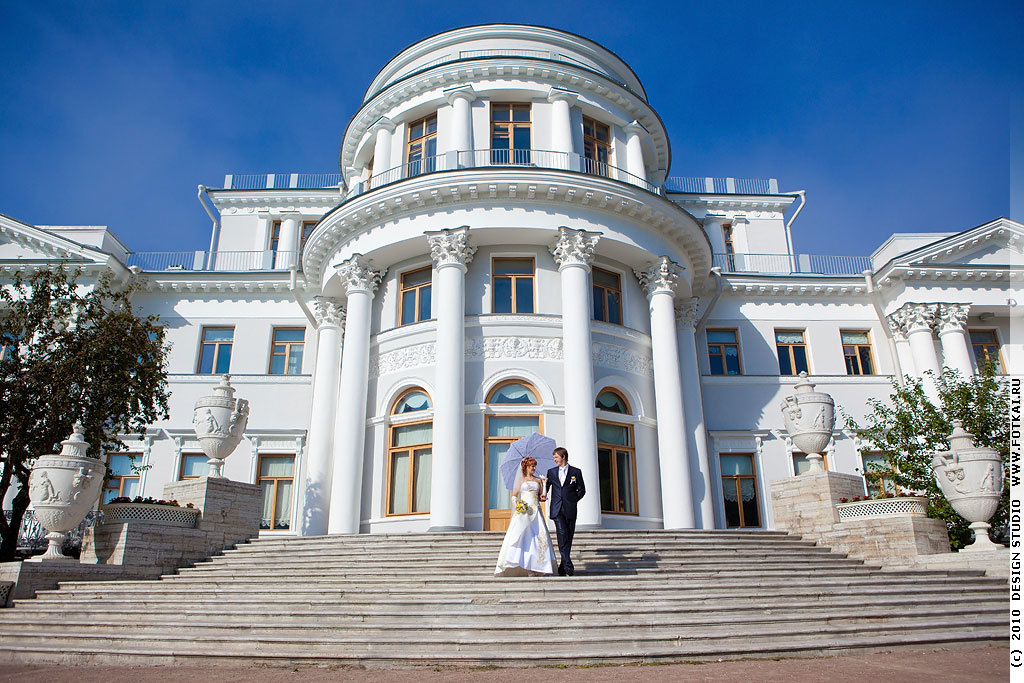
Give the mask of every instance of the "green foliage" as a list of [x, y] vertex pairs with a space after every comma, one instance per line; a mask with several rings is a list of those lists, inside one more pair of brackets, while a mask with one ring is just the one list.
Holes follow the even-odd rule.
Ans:
[[848, 427], [857, 430], [868, 443], [861, 452], [880, 451], [885, 459], [882, 465], [870, 467], [866, 476], [889, 479], [901, 490], [926, 492], [929, 500], [928, 515], [945, 522], [953, 549], [959, 549], [970, 543], [973, 537], [967, 521], [957, 514], [938, 488], [930, 466], [933, 454], [950, 449], [948, 438], [953, 429], [953, 420], [961, 421], [964, 429], [974, 435], [975, 445], [994, 448], [1001, 453], [1004, 470], [1004, 491], [997, 513], [990, 522], [995, 531], [1005, 527], [1008, 519], [1009, 495], [1008, 469], [1009, 449], [1009, 391], [1003, 378], [996, 376], [992, 367], [987, 365], [979, 374], [966, 378], [947, 368], [935, 380], [940, 405], [935, 405], [924, 392], [922, 380], [906, 377], [901, 387], [894, 378], [889, 400], [869, 399], [871, 411], [863, 428], [847, 416]]
[[130, 298], [137, 287], [133, 281], [117, 283], [106, 273], [93, 285], [79, 283], [80, 271], [70, 272], [62, 266], [35, 272], [27, 279], [17, 272], [11, 283], [0, 288], [0, 343], [6, 345], [0, 364], [0, 501], [14, 484], [20, 489], [13, 500], [13, 518], [9, 523], [0, 515], [0, 562], [13, 559], [21, 520], [29, 501], [27, 484], [32, 464], [38, 456], [59, 451], [59, 442], [68, 437], [76, 420], [83, 424], [91, 456], [99, 458], [104, 452], [126, 448], [117, 436], [144, 432], [149, 424], [168, 416], [164, 334], [156, 316], [136, 317]]

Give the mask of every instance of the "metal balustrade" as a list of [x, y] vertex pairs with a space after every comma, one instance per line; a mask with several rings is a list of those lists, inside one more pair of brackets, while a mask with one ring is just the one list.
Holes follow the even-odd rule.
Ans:
[[865, 256], [846, 256], [799, 254], [760, 254], [738, 253], [734, 254], [717, 253], [713, 255], [713, 265], [721, 268], [722, 272], [733, 273], [784, 274], [860, 275], [864, 270], [871, 270], [870, 258]]
[[[29, 509], [24, 512], [19, 530], [17, 548], [21, 550], [27, 550], [32, 551], [44, 549], [49, 545], [46, 536], [47, 532], [38, 519], [34, 510]], [[80, 525], [67, 533], [64, 544], [65, 548], [69, 546], [80, 547], [86, 528], [102, 522], [103, 511], [90, 511]], [[4, 509], [5, 520], [9, 523], [13, 517], [13, 511]]]
[[779, 194], [777, 179], [738, 178], [726, 177], [668, 177], [665, 182], [664, 187], [665, 192], [681, 193], [720, 194], [748, 194], [752, 195]]
[[285, 189], [330, 189], [337, 188], [342, 182], [342, 175], [334, 173], [320, 173], [316, 174], [302, 173], [270, 173], [263, 174], [226, 175], [223, 189], [242, 190]]
[[126, 266], [137, 267], [146, 272], [169, 271], [252, 271], [287, 270], [293, 266], [299, 265], [300, 253], [266, 250], [261, 251], [215, 251], [133, 252], [127, 255]]

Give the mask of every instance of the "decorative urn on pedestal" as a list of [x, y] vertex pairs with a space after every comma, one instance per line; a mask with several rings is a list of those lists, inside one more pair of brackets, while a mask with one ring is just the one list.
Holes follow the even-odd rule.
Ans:
[[84, 431], [81, 424], [75, 424], [73, 432], [69, 439], [62, 442], [61, 453], [41, 456], [35, 462], [29, 480], [29, 493], [36, 516], [42, 526], [49, 532], [46, 537], [49, 542], [47, 550], [38, 560], [75, 560], [62, 554], [61, 545], [68, 531], [76, 528], [85, 518], [98, 498], [107, 467], [98, 460], [86, 455], [88, 446], [84, 438]]
[[806, 372], [800, 372], [800, 380], [794, 387], [796, 393], [785, 398], [780, 407], [786, 428], [796, 447], [805, 453], [810, 464], [809, 473], [824, 471], [822, 453], [826, 450], [831, 439], [835, 422], [834, 401], [830, 394], [814, 391], [814, 384], [810, 382]]
[[196, 435], [204, 452], [209, 459], [209, 477], [223, 478], [223, 460], [234, 451], [240, 441], [246, 427], [249, 413], [249, 403], [246, 399], [234, 399], [235, 390], [230, 384], [230, 375], [224, 375], [211, 394], [201, 398], [195, 403], [193, 423]]
[[941, 490], [956, 512], [969, 521], [975, 536], [974, 542], [965, 547], [963, 551], [991, 550], [1004, 547], [992, 542], [988, 537], [989, 520], [997, 511], [1003, 488], [1003, 469], [1001, 457], [995, 449], [975, 446], [972, 434], [965, 431], [959, 421], [953, 421], [954, 428], [950, 438], [951, 451], [937, 453], [932, 460], [931, 467]]

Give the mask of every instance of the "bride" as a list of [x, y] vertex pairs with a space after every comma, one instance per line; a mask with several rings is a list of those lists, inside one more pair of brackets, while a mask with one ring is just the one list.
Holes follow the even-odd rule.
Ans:
[[543, 482], [535, 476], [537, 462], [534, 458], [528, 457], [522, 460], [513, 493], [515, 504], [510, 524], [504, 538], [495, 569], [495, 576], [550, 575], [554, 573], [554, 555], [545, 519], [540, 508]]

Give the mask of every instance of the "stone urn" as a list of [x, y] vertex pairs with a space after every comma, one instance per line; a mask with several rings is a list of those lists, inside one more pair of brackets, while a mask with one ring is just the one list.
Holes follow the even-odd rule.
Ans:
[[47, 550], [37, 561], [50, 560], [78, 561], [62, 554], [61, 547], [67, 532], [77, 527], [82, 522], [97, 500], [101, 490], [106, 470], [105, 464], [86, 455], [88, 446], [84, 438], [84, 431], [81, 424], [76, 424], [70, 438], [62, 442], [62, 451], [58, 454], [44, 455], [37, 459], [32, 469], [29, 480], [29, 493], [36, 516], [42, 526], [49, 532], [46, 537], [49, 542]]
[[810, 466], [808, 473], [824, 471], [822, 453], [826, 450], [831, 439], [835, 422], [834, 401], [830, 394], [814, 391], [814, 384], [810, 382], [806, 372], [800, 372], [800, 380], [794, 387], [795, 393], [785, 398], [780, 406], [787, 431], [798, 449], [806, 453]]
[[931, 467], [941, 490], [956, 512], [970, 522], [970, 527], [974, 532], [975, 540], [962, 551], [992, 550], [1004, 547], [991, 541], [988, 534], [990, 526], [988, 521], [996, 512], [1003, 491], [1003, 469], [1001, 457], [995, 449], [975, 446], [972, 435], [964, 430], [959, 421], [953, 421], [954, 428], [950, 437], [951, 451], [938, 453], [932, 458]]
[[223, 478], [223, 460], [234, 451], [240, 441], [246, 427], [249, 413], [249, 404], [247, 400], [234, 398], [235, 389], [230, 385], [230, 375], [224, 375], [212, 394], [202, 397], [195, 403], [193, 423], [196, 435], [204, 452], [209, 459], [209, 477]]

